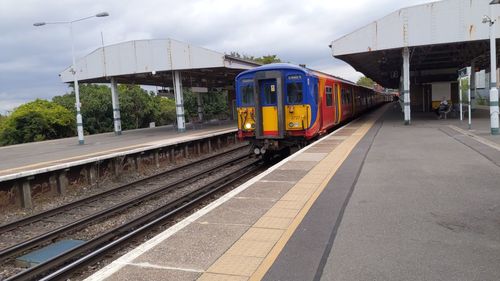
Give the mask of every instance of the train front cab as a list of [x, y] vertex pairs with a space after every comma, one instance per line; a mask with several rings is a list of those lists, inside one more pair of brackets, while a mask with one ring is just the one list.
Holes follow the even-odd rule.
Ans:
[[[314, 131], [319, 129], [320, 125], [317, 121], [318, 79], [300, 68], [292, 68], [288, 69], [273, 69], [244, 73], [237, 78], [237, 84], [238, 124], [240, 137], [253, 141], [255, 146], [263, 153], [267, 150], [276, 150], [293, 145], [294, 140], [307, 139], [314, 135]], [[253, 90], [252, 98], [248, 97], [252, 94], [249, 89]]]

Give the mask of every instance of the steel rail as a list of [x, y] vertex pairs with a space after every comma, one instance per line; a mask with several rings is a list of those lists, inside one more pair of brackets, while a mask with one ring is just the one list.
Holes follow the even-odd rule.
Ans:
[[[50, 260], [33, 267], [8, 278], [6, 281], [21, 280], [60, 280], [64, 277], [79, 269], [84, 265], [96, 260], [106, 254], [111, 250], [124, 244], [138, 235], [162, 223], [173, 216], [193, 206], [202, 200], [232, 183], [243, 178], [256, 171], [261, 168], [256, 164], [262, 161], [257, 160], [239, 171], [230, 175], [217, 179], [206, 185], [180, 198], [172, 200], [163, 206], [145, 215], [135, 219], [126, 225], [120, 226], [73, 249], [67, 251], [57, 256]], [[56, 268], [66, 264], [67, 265], [59, 269]], [[39, 278], [44, 275], [45, 277]]]

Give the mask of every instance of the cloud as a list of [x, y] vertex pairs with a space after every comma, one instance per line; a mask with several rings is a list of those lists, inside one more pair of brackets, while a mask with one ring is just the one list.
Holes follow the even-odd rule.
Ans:
[[0, 35], [0, 93], [8, 93], [0, 95], [0, 110], [18, 105], [18, 102], [50, 97], [64, 93], [67, 87], [61, 83], [58, 74], [71, 64], [71, 39], [68, 25], [49, 25], [34, 27], [33, 22], [52, 21], [66, 21], [76, 19], [103, 11], [109, 12], [111, 16], [104, 18], [94, 18], [75, 23], [73, 27], [76, 57], [82, 57], [104, 44], [113, 44], [128, 40], [162, 38], [172, 38], [225, 53], [233, 51], [254, 56], [276, 54], [283, 60], [298, 64], [306, 64], [310, 67], [355, 80], [361, 75], [344, 63], [332, 58], [328, 45], [335, 39], [400, 8], [431, 1], [427, 0], [386, 0], [372, 1], [368, 0], [346, 1], [318, 0], [304, 2], [299, 0], [279, 1], [254, 0], [250, 1], [206, 0], [133, 0], [129, 1], [115, 0], [102, 1], [94, 0], [68, 0], [63, 3], [57, 0], [24, 0], [22, 5], [17, 0], [1, 0], [0, 5]]

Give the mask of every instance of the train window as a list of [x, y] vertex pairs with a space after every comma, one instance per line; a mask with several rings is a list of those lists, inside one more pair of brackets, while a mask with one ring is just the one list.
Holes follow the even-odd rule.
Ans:
[[303, 103], [303, 86], [302, 82], [292, 82], [287, 84], [287, 103], [290, 104], [298, 104]]
[[341, 90], [342, 94], [342, 102], [343, 104], [347, 104], [347, 96], [346, 91], [343, 87]]
[[333, 102], [332, 93], [332, 87], [328, 86], [327, 85], [325, 89], [326, 97], [326, 105], [328, 106], [332, 106]]
[[276, 84], [265, 84], [264, 87], [264, 105], [275, 105], [277, 102]]
[[242, 86], [241, 85], [240, 89], [242, 105], [246, 106], [250, 106], [254, 105], [255, 100], [254, 99], [254, 89], [253, 84], [247, 84]]

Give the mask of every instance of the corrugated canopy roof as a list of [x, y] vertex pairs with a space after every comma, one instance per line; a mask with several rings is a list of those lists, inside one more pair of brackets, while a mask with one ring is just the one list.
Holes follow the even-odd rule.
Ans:
[[[120, 43], [99, 48], [77, 61], [76, 68], [78, 81], [86, 83], [109, 83], [109, 78], [113, 77], [118, 83], [129, 84], [151, 85], [172, 87], [172, 72], [177, 70], [182, 71], [183, 83], [187, 86], [218, 87], [232, 85], [235, 76], [243, 70], [249, 69], [260, 65], [256, 63], [228, 56], [224, 54], [171, 39], [156, 39], [154, 40], [139, 40]], [[70, 66], [60, 74], [62, 82], [73, 82], [73, 77]]]
[[[490, 15], [490, 7], [494, 19], [498, 19], [499, 5], [489, 5], [491, 0], [445, 0], [401, 9], [338, 39], [332, 42], [332, 52], [333, 56], [347, 62], [356, 69], [385, 87], [398, 88], [402, 62], [401, 48], [409, 47], [411, 51], [410, 68], [413, 76], [417, 77], [418, 82], [448, 81], [457, 79], [457, 70], [471, 64], [472, 59], [476, 59], [476, 65], [484, 67], [489, 66], [489, 25], [482, 23], [483, 15]], [[500, 27], [496, 28], [496, 38], [500, 37]]]

